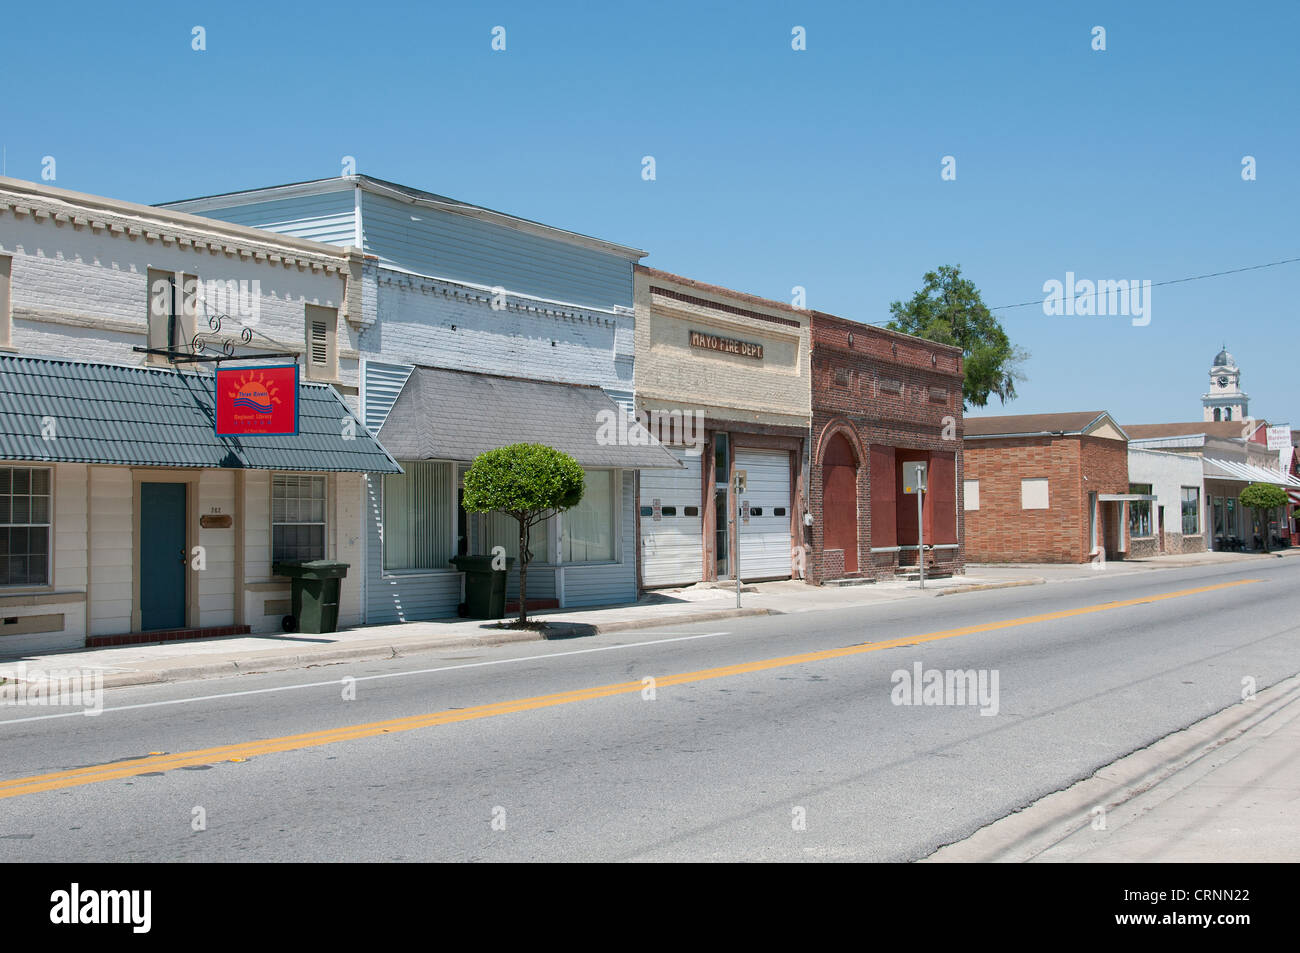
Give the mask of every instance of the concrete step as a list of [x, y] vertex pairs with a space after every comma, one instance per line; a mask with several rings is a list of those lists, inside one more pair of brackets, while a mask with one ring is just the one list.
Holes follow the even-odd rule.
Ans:
[[865, 585], [873, 583], [875, 580], [871, 578], [861, 577], [842, 577], [842, 578], [831, 580], [826, 580], [823, 585], [827, 586], [840, 587]]

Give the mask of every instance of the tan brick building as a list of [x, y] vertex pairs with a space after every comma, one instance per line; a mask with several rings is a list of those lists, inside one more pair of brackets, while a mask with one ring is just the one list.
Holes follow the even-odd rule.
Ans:
[[[641, 266], [635, 269], [635, 400], [638, 419], [679, 458], [682, 470], [642, 471], [638, 491], [639, 575], [643, 587], [671, 586], [733, 577], [737, 562], [744, 581], [802, 576], [800, 541], [804, 512], [807, 447], [811, 411], [809, 311]], [[748, 473], [748, 487], [739, 499], [728, 491], [737, 469]], [[729, 529], [738, 507], [742, 507], [737, 534]]]
[[1128, 435], [1105, 411], [967, 418], [964, 437], [965, 467], [963, 490], [966, 554], [970, 562], [1048, 562], [1079, 563], [1089, 561], [1100, 545], [1109, 559], [1122, 558], [1128, 550], [1128, 504], [1155, 498], [1128, 493]]

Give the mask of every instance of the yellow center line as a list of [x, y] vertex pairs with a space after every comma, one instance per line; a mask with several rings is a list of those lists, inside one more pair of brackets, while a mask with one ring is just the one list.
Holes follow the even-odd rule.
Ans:
[[[137, 758], [10, 780], [0, 781], [1, 799], [194, 766], [304, 749], [328, 744], [599, 699], [643, 691], [644, 683], [638, 680], [369, 723], [196, 750]], [[1247, 579], [1036, 615], [827, 650], [819, 650], [655, 678], [655, 687], [673, 686], [858, 655], [905, 646], [1079, 616], [1189, 596], [1259, 582]]]

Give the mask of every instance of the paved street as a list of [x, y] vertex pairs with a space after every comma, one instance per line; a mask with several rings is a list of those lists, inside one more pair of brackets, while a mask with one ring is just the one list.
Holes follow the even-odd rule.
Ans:
[[[0, 858], [7, 860], [914, 860], [1241, 699], [1243, 677], [1263, 689], [1300, 671], [1298, 561], [1278, 560], [1143, 573], [1111, 573], [1042, 585], [781, 616], [759, 616], [558, 641], [428, 653], [390, 661], [111, 690], [99, 717], [11, 705], [0, 710]], [[916, 663], [924, 670], [977, 670], [990, 694], [973, 704], [894, 704], [896, 670], [911, 683]]]

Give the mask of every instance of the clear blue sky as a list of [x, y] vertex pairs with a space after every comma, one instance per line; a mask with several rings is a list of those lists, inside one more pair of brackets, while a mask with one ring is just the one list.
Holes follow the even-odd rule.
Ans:
[[[992, 306], [1042, 299], [1045, 280], [1066, 278], [1167, 280], [1300, 256], [1300, 107], [1296, 49], [1300, 3], [1040, 2], [1027, 3], [431, 3], [9, 4], [6, 11], [0, 131], [10, 176], [39, 180], [43, 155], [55, 156], [60, 187], [147, 203], [337, 175], [344, 155], [356, 156], [358, 171], [646, 249], [650, 266], [785, 301], [794, 285], [806, 286], [808, 307], [876, 323], [937, 264], [959, 263]], [[1210, 361], [1225, 339], [1241, 365], [1253, 415], [1300, 424], [1295, 351], [1297, 264], [1153, 290], [1151, 323], [1134, 328], [1127, 317], [1046, 317], [1040, 305], [1000, 312], [1011, 338], [1031, 353], [1020, 398], [994, 413], [1109, 409], [1122, 423], [1198, 419]], [[1240, 178], [1245, 154], [1257, 157], [1257, 181]], [[941, 158], [955, 156], [957, 180], [941, 181]], [[190, 49], [195, 24], [206, 28], [206, 52]], [[491, 51], [491, 30], [506, 27], [506, 51]], [[790, 49], [795, 25], [807, 30], [807, 51]], [[641, 179], [643, 155], [656, 158], [657, 180]], [[1106, 27], [1106, 52], [1091, 49], [1095, 25]]]

